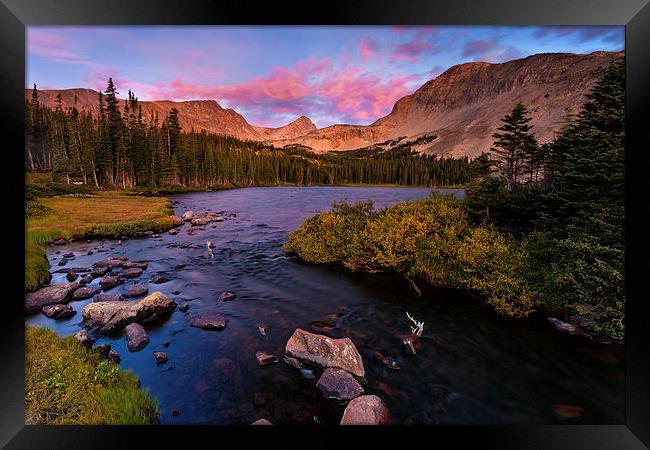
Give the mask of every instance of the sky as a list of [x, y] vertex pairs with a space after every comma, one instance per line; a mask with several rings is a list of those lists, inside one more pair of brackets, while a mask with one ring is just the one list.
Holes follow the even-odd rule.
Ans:
[[27, 31], [27, 55], [26, 88], [36, 83], [39, 89], [91, 88], [104, 91], [108, 78], [112, 77], [121, 98], [131, 89], [140, 100], [179, 100], [212, 99], [239, 112], [252, 124], [273, 127], [282, 126], [302, 115], [309, 117], [319, 128], [336, 123], [368, 124], [389, 113], [395, 102], [454, 65], [474, 61], [497, 63], [545, 52], [588, 53], [601, 50], [614, 51], [624, 50], [624, 27], [593, 26], [579, 27], [427, 26], [266, 26], [246, 27], [224, 26], [177, 26], [169, 27], [137, 26], [95, 27], [29, 27]]

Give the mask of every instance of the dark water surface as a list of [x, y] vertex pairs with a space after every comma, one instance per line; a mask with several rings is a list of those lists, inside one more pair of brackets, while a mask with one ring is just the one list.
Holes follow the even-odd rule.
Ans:
[[[422, 299], [413, 298], [405, 282], [391, 278], [356, 275], [329, 268], [307, 265], [284, 255], [282, 247], [289, 231], [296, 229], [305, 218], [330, 207], [331, 200], [374, 200], [377, 207], [429, 195], [429, 189], [393, 188], [323, 187], [300, 188], [276, 187], [173, 195], [175, 213], [182, 214], [185, 210], [236, 213], [237, 218], [207, 225], [205, 230], [188, 236], [186, 223], [176, 236], [118, 241], [78, 242], [47, 249], [53, 272], [62, 253], [73, 251], [77, 256], [67, 266], [82, 267], [109, 256], [126, 255], [131, 260], [151, 261], [142, 277], [107, 291], [119, 294], [136, 282], [147, 283], [154, 274], [164, 274], [173, 280], [164, 284], [149, 284], [150, 292], [158, 290], [191, 307], [188, 312], [175, 311], [167, 320], [145, 326], [151, 342], [140, 352], [130, 353], [122, 336], [98, 337], [97, 345], [108, 341], [122, 358], [121, 367], [132, 370], [159, 401], [161, 424], [247, 424], [264, 417], [277, 424], [338, 423], [345, 405], [322, 399], [318, 389], [296, 369], [282, 362], [259, 368], [254, 354], [259, 350], [281, 356], [288, 338], [297, 327], [333, 337], [351, 337], [363, 358], [367, 376], [366, 393], [379, 395], [390, 409], [392, 423], [461, 424], [562, 423], [624, 423], [624, 371], [622, 346], [605, 346], [555, 332], [543, 320], [511, 322], [500, 319], [463, 291], [425, 292]], [[46, 325], [61, 335], [73, 335], [80, 327], [81, 310], [90, 300], [70, 303], [79, 313], [70, 319], [56, 322], [39, 314], [26, 319], [31, 325]], [[410, 332], [406, 311], [425, 324], [418, 355], [408, 356], [401, 348], [399, 336]], [[208, 311], [220, 312], [230, 319], [223, 331], [210, 331], [189, 327], [191, 314]], [[562, 421], [553, 411], [556, 404], [582, 407], [580, 418]], [[327, 332], [310, 327], [311, 323], [338, 312], [336, 327]], [[393, 371], [374, 360], [376, 350], [396, 360], [402, 369]], [[159, 350], [168, 352], [168, 363], [157, 366], [152, 353]], [[235, 292], [238, 298], [229, 302], [217, 301], [220, 292]], [[216, 244], [213, 259], [207, 254], [206, 239]], [[52, 283], [66, 283], [64, 274], [55, 274]], [[257, 332], [259, 324], [267, 326], [266, 337]], [[187, 243], [195, 244], [186, 249], [178, 246]], [[177, 409], [182, 413], [176, 417], [170, 412]], [[187, 265], [176, 271], [177, 264]]]

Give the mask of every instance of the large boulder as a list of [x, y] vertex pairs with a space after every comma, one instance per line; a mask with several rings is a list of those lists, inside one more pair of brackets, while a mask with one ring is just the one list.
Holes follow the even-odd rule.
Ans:
[[170, 217], [172, 221], [172, 225], [175, 227], [181, 226], [183, 223], [183, 219], [180, 217], [176, 215], [171, 215]]
[[177, 305], [175, 302], [161, 292], [154, 292], [141, 300], [130, 302], [117, 301], [95, 302], [86, 305], [82, 310], [82, 314], [84, 321], [84, 325], [101, 333], [110, 333], [119, 330], [132, 323], [148, 322], [162, 315], [169, 313], [175, 309]]
[[328, 368], [323, 373], [316, 384], [316, 386], [321, 392], [325, 398], [339, 400], [351, 400], [363, 394], [364, 390], [358, 381], [349, 373], [341, 369]]
[[66, 319], [75, 315], [76, 311], [70, 306], [65, 304], [54, 304], [42, 308], [42, 314], [49, 318], [52, 318], [58, 320]]
[[141, 350], [150, 341], [143, 327], [139, 324], [135, 323], [131, 323], [124, 328], [124, 333], [127, 340], [127, 346], [129, 351], [133, 352]]
[[364, 366], [361, 356], [353, 343], [349, 338], [335, 339], [322, 335], [313, 334], [298, 328], [294, 332], [288, 341], [285, 350], [286, 354], [301, 361], [323, 368], [336, 368], [345, 370], [358, 377], [363, 378], [365, 374]]
[[193, 211], [190, 210], [183, 213], [181, 217], [183, 221], [190, 221], [193, 217], [194, 216]]
[[340, 423], [342, 425], [377, 425], [386, 424], [389, 418], [389, 414], [385, 405], [381, 399], [374, 395], [364, 395], [354, 399], [347, 405]]
[[70, 300], [75, 290], [79, 288], [79, 283], [70, 283], [68, 284], [52, 285], [39, 289], [38, 291], [26, 294], [25, 299], [25, 311], [29, 313], [37, 313], [45, 306], [61, 303], [65, 303]]

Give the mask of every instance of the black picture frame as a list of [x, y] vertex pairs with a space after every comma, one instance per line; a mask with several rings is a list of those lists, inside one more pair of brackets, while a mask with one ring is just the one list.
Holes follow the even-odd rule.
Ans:
[[[424, 1], [420, 0], [329, 1], [317, 5], [304, 2], [266, 2], [258, 5], [246, 2], [218, 2], [203, 0], [92, 0], [0, 0], [0, 96], [2, 100], [3, 156], [11, 167], [3, 172], [3, 184], [7, 193], [3, 202], [11, 208], [6, 220], [12, 229], [5, 231], [5, 244], [12, 243], [14, 247], [6, 257], [10, 261], [4, 269], [6, 289], [0, 312], [3, 323], [0, 328], [1, 362], [0, 444], [12, 449], [61, 448], [131, 448], [136, 446], [169, 448], [174, 441], [200, 438], [215, 445], [223, 445], [225, 436], [243, 442], [256, 438], [270, 445], [337, 445], [353, 435], [379, 444], [394, 438], [396, 445], [455, 447], [470, 444], [475, 448], [560, 449], [633, 449], [650, 447], [650, 338], [647, 324], [648, 302], [644, 287], [648, 238], [644, 218], [647, 204], [644, 175], [648, 164], [647, 128], [650, 123], [650, 5], [647, 0], [483, 0]], [[24, 261], [21, 222], [24, 200], [19, 188], [24, 181], [24, 163], [21, 149], [24, 145], [25, 27], [33, 25], [168, 25], [173, 24], [311, 24], [334, 25], [345, 24], [546, 25], [626, 25], [626, 290], [626, 412], [624, 425], [581, 426], [561, 425], [474, 426], [338, 428], [229, 427], [179, 426], [134, 427], [24, 426], [24, 317], [22, 305], [24, 266], [13, 261]]]

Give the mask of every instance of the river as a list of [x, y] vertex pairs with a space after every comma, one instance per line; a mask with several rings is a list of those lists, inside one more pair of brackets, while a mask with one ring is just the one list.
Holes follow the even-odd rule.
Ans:
[[[365, 392], [378, 395], [386, 402], [393, 424], [532, 424], [577, 423], [604, 424], [624, 423], [624, 357], [623, 346], [596, 344], [583, 338], [560, 334], [543, 320], [510, 321], [502, 319], [463, 291], [426, 290], [421, 298], [413, 297], [405, 281], [388, 277], [353, 274], [331, 268], [308, 265], [284, 254], [282, 247], [288, 234], [314, 213], [329, 209], [333, 200], [374, 200], [376, 208], [430, 195], [432, 190], [417, 188], [347, 187], [269, 187], [171, 195], [176, 215], [188, 210], [233, 213], [237, 218], [211, 224], [189, 236], [187, 223], [175, 237], [164, 232], [159, 238], [72, 242], [63, 246], [46, 248], [53, 272], [63, 253], [74, 252], [76, 257], [67, 266], [83, 267], [110, 256], [126, 256], [131, 260], [150, 261], [142, 277], [107, 291], [119, 294], [135, 283], [146, 283], [158, 273], [172, 279], [165, 284], [149, 284], [150, 292], [158, 290], [189, 306], [189, 312], [175, 311], [167, 320], [145, 326], [151, 342], [142, 351], [130, 353], [122, 336], [100, 336], [95, 345], [107, 342], [121, 355], [121, 368], [132, 370], [159, 401], [161, 424], [248, 424], [263, 417], [276, 424], [338, 424], [345, 406], [322, 398], [313, 381], [283, 362], [260, 368], [254, 354], [259, 350], [281, 356], [288, 338], [297, 327], [336, 338], [350, 336], [362, 356], [366, 370]], [[27, 324], [48, 326], [64, 337], [80, 330], [81, 308], [91, 300], [70, 303], [79, 314], [59, 322], [39, 314], [26, 319]], [[189, 326], [191, 314], [214, 310], [229, 317], [228, 327], [221, 331], [209, 331]], [[401, 348], [399, 336], [410, 332], [406, 311], [425, 325], [418, 354], [409, 356]], [[556, 405], [580, 406], [581, 416], [567, 421], [555, 415]], [[377, 351], [396, 360], [401, 369], [392, 370], [374, 360]], [[334, 329], [317, 328], [313, 323], [336, 313]], [[151, 353], [165, 350], [169, 362], [157, 366]], [[237, 299], [226, 302], [216, 300], [223, 291], [235, 292]], [[211, 258], [204, 243], [209, 239], [216, 247]], [[65, 283], [65, 274], [54, 274], [52, 283]], [[462, 198], [461, 190], [440, 190]], [[266, 326], [266, 336], [258, 332], [258, 325]]]

